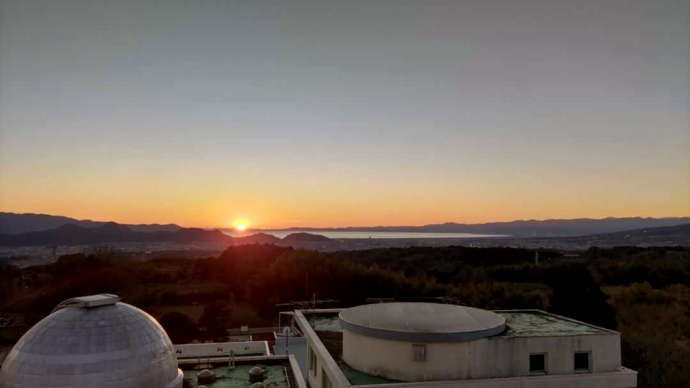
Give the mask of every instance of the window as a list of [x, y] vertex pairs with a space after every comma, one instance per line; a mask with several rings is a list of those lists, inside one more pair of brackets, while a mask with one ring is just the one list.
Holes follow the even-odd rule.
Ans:
[[325, 370], [322, 369], [322, 381], [321, 388], [332, 388], [331, 382], [326, 373]]
[[413, 361], [417, 361], [421, 362], [426, 360], [426, 345], [424, 344], [412, 344]]
[[538, 354], [529, 354], [529, 370], [530, 374], [546, 374], [546, 354], [542, 353]]
[[587, 372], [591, 371], [590, 360], [590, 352], [576, 352], [574, 355], [574, 370], [577, 372]]

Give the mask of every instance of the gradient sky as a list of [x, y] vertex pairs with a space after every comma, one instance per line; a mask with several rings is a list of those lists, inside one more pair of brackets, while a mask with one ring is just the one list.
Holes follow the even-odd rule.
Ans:
[[535, 218], [690, 215], [689, 42], [688, 1], [643, 0], [367, 1], [68, 1], [0, 0], [0, 211], [45, 213], [123, 222], [174, 222], [187, 226], [223, 226], [243, 217], [256, 226], [318, 226], [423, 224], [448, 221], [475, 222]]

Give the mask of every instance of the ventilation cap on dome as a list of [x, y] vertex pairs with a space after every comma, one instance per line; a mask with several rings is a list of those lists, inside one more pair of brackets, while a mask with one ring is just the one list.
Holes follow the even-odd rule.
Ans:
[[66, 307], [73, 307], [92, 308], [115, 304], [120, 301], [120, 296], [113, 294], [95, 294], [97, 295], [82, 296], [69, 299], [65, 300], [60, 303], [54, 308], [52, 312], [59, 310]]

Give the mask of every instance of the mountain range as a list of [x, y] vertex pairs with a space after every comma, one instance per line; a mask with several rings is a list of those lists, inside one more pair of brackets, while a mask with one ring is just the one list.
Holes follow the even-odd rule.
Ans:
[[[361, 244], [352, 239], [354, 246], [344, 240], [333, 240], [321, 235], [302, 232], [291, 233], [282, 239], [267, 233], [255, 233], [240, 237], [232, 237], [219, 230], [208, 230], [196, 228], [182, 228], [172, 231], [144, 231], [132, 229], [130, 226], [109, 222], [94, 226], [87, 227], [72, 223], [64, 224], [56, 228], [46, 230], [13, 234], [0, 234], [0, 246], [5, 247], [98, 245], [125, 243], [160, 243], [187, 244], [208, 243], [223, 247], [230, 245], [261, 244], [271, 244], [304, 248], [348, 249], [354, 247], [359, 249]], [[593, 233], [579, 236], [551, 237], [497, 237], [488, 239], [476, 238], [466, 240], [481, 240], [481, 243], [504, 245], [531, 243], [558, 246], [554, 243], [576, 245], [690, 245], [690, 223], [680, 225], [645, 228], [597, 234]], [[379, 245], [387, 239], [366, 239], [370, 244]], [[395, 246], [409, 244], [401, 239], [394, 243], [390, 241], [384, 244]], [[455, 244], [460, 242], [453, 239]]]
[[134, 230], [126, 225], [109, 222], [98, 226], [86, 227], [71, 223], [65, 224], [53, 229], [15, 234], [0, 234], [0, 246], [12, 247], [27, 246], [61, 246], [110, 244], [125, 243], [158, 243], [162, 242], [182, 244], [209, 243], [225, 245], [266, 244], [289, 244], [316, 241], [329, 241], [327, 237], [304, 233], [297, 233], [291, 234], [281, 239], [272, 235], [261, 233], [252, 234], [244, 237], [232, 237], [218, 230], [209, 230], [194, 228], [183, 228], [173, 231], [147, 231]]
[[278, 231], [342, 231], [365, 232], [405, 232], [448, 233], [464, 233], [502, 235], [524, 238], [533, 237], [564, 237], [611, 233], [629, 230], [680, 225], [690, 223], [690, 217], [645, 218], [639, 217], [626, 217], [628, 218], [578, 219], [521, 220], [506, 222], [497, 222], [474, 224], [452, 223], [432, 224], [420, 226], [386, 226], [364, 227], [326, 228], [304, 228], [264, 229], [263, 232]]
[[[54, 229], [67, 224], [71, 224], [87, 228], [99, 227], [107, 224], [110, 222], [86, 220], [80, 220], [68, 217], [42, 214], [0, 212], [0, 234], [15, 234], [40, 231]], [[174, 224], [135, 224], [133, 225], [126, 225], [130, 230], [147, 232], [170, 231], [176, 231], [182, 228]]]
[[[224, 244], [266, 243], [273, 244], [310, 244], [327, 243], [329, 238], [304, 231], [391, 231], [404, 232], [465, 233], [503, 235], [513, 238], [524, 238], [537, 237], [541, 238], [604, 235], [617, 238], [627, 234], [642, 235], [652, 229], [657, 233], [674, 233], [687, 234], [687, 225], [679, 229], [677, 225], [690, 224], [690, 217], [664, 218], [613, 218], [597, 219], [547, 220], [540, 221], [534, 220], [477, 224], [448, 223], [419, 226], [413, 226], [323, 229], [309, 228], [299, 228], [300, 232], [295, 232], [281, 239], [260, 230], [244, 237], [232, 237], [219, 230], [209, 230], [197, 228], [185, 228], [172, 224], [131, 225], [87, 220], [77, 220], [68, 217], [33, 214], [0, 213], [0, 246], [77, 245], [103, 244], [125, 242], [152, 242], [189, 243], [202, 242]], [[667, 230], [663, 227], [672, 227]]]

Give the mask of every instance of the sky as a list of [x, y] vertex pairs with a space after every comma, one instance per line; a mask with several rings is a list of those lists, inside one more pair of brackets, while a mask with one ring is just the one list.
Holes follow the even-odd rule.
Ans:
[[0, 0], [0, 211], [55, 214], [128, 223], [176, 223], [186, 226], [227, 226], [240, 220], [255, 227], [414, 225], [451, 221], [468, 223], [522, 219], [690, 215], [689, 26], [687, 0], [623, 1], [484, 0], [214, 1], [73, 1]]

